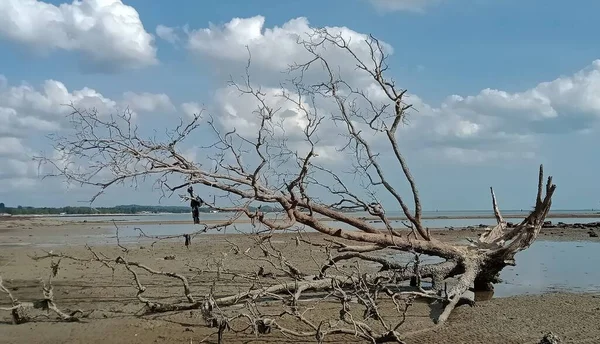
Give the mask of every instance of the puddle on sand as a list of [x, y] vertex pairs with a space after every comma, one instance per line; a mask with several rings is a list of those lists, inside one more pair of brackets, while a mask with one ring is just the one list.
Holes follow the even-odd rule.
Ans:
[[516, 266], [504, 268], [500, 276], [503, 281], [495, 286], [494, 297], [502, 297], [527, 294], [538, 294], [550, 292], [600, 292], [600, 242], [578, 241], [536, 241], [532, 246], [516, 255]]
[[[527, 249], [518, 253], [515, 258], [516, 266], [506, 266], [501, 273], [502, 282], [495, 285], [495, 292], [479, 292], [475, 295], [471, 292], [467, 292], [467, 297], [473, 297], [477, 301], [484, 301], [493, 298], [532, 294], [539, 294], [551, 292], [600, 292], [600, 242], [580, 241], [552, 241], [538, 240]], [[397, 262], [407, 263], [413, 258], [409, 255], [396, 255]], [[422, 263], [434, 263], [443, 261], [436, 257], [422, 257]]]

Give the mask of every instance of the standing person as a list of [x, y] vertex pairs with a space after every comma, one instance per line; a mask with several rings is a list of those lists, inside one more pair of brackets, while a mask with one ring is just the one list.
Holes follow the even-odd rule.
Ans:
[[190, 195], [191, 200], [190, 205], [192, 209], [192, 212], [194, 224], [198, 224], [200, 223], [199, 214], [199, 207], [203, 205], [204, 204], [203, 200], [199, 197], [197, 196], [195, 197], [193, 193], [193, 188], [194, 187], [190, 186], [187, 190]]

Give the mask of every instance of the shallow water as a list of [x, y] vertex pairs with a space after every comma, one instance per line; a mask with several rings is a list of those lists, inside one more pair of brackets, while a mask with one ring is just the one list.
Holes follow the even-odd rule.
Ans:
[[[72, 221], [81, 221], [85, 220], [92, 221], [110, 221], [114, 219], [117, 221], [141, 221], [145, 220], [160, 221], [179, 221], [189, 219], [191, 220], [191, 213], [166, 213], [162, 214], [145, 214], [123, 215], [101, 215], [103, 216], [87, 215], [83, 216], [79, 215], [53, 216], [51, 217], [60, 217], [61, 220]], [[493, 220], [494, 215], [492, 209], [488, 210], [472, 210], [450, 211], [423, 211], [422, 215], [426, 218], [448, 217], [488, 216]], [[584, 210], [551, 210], [551, 215], [559, 216], [562, 214], [571, 216], [579, 214], [584, 215], [597, 214], [600, 219], [600, 209], [586, 209]], [[528, 214], [529, 210], [503, 210], [503, 214], [505, 218], [523, 218]], [[226, 219], [232, 213], [200, 213], [201, 219], [214, 220]], [[404, 217], [404, 214], [400, 211], [386, 211], [388, 217]], [[372, 217], [366, 212], [354, 212], [350, 215], [357, 217]]]
[[[493, 294], [483, 293], [475, 296], [476, 300], [510, 296], [554, 292], [600, 292], [600, 242], [578, 241], [548, 241], [538, 240], [527, 249], [518, 253], [515, 258], [516, 266], [508, 266], [501, 273], [501, 283], [496, 284]], [[408, 263], [414, 259], [412, 255], [402, 254], [394, 256], [395, 260], [401, 263]], [[434, 263], [444, 261], [436, 257], [421, 257], [421, 263]]]
[[[146, 221], [158, 222], [160, 224], [133, 225], [118, 225], [131, 229], [135, 227], [140, 227], [150, 235], [174, 235], [195, 232], [199, 227], [192, 224], [191, 214], [181, 213], [183, 214], [150, 214], [128, 215], [86, 216], [60, 216], [60, 220], [83, 222], [100, 221], [112, 225], [112, 221], [118, 224], [126, 222], [131, 223]], [[428, 228], [447, 228], [452, 227], [456, 228], [482, 225], [492, 226], [497, 223], [494, 217], [488, 218], [473, 218], [469, 219], [461, 218], [431, 218], [422, 220], [423, 225]], [[555, 215], [565, 214], [572, 215], [583, 214], [588, 215], [598, 213], [598, 217], [558, 217], [548, 219], [555, 223], [561, 222], [569, 224], [575, 223], [600, 221], [600, 214], [596, 211], [562, 211], [558, 210], [551, 213]], [[423, 217], [440, 217], [493, 216], [490, 211], [442, 211], [438, 212], [430, 211], [424, 212]], [[228, 213], [200, 213], [201, 221], [211, 222], [228, 220], [234, 214]], [[528, 213], [523, 211], [510, 211], [503, 217], [509, 222], [519, 223]], [[236, 227], [230, 226], [226, 232], [233, 233], [239, 231], [243, 233], [248, 233], [252, 231], [252, 226], [248, 223], [238, 223]], [[328, 222], [333, 226], [349, 230], [355, 230], [350, 226], [342, 223]], [[392, 220], [392, 227], [403, 228], [403, 220]], [[388, 212], [388, 217], [400, 217], [404, 215], [399, 212]], [[384, 228], [384, 224], [371, 221], [371, 225], [376, 228]], [[354, 217], [370, 216], [365, 212], [352, 213]], [[172, 223], [172, 221], [188, 221], [188, 224]], [[136, 234], [130, 230], [122, 235]], [[310, 228], [303, 228], [308, 231], [315, 231]], [[216, 233], [212, 231], [207, 234]]]
[[600, 292], [600, 242], [574, 241], [557, 242], [551, 241], [536, 241], [531, 247], [516, 254], [516, 267], [506, 267], [501, 274], [502, 283], [496, 285], [493, 297], [502, 297], [527, 294], [536, 294], [561, 291], [580, 292]]
[[[132, 237], [137, 237], [140, 233], [134, 228], [139, 227], [148, 235], [178, 235], [195, 232], [202, 229], [202, 226], [192, 224], [191, 219], [189, 215], [176, 215], [169, 214], [169, 220], [165, 220], [165, 224], [146, 224], [142, 225], [132, 224], [120, 224], [116, 222], [120, 229], [121, 238]], [[492, 226], [496, 224], [495, 219], [432, 219], [423, 221], [424, 226], [430, 228], [445, 228], [450, 227], [459, 228], [469, 226], [478, 226], [481, 224]], [[232, 234], [239, 233], [250, 233], [256, 230], [250, 223], [239, 223], [234, 226], [230, 226], [217, 230], [208, 231], [206, 234], [211, 234], [228, 233]], [[551, 219], [553, 223], [563, 222], [567, 224], [581, 222], [591, 222], [600, 221], [600, 218], [555, 218]], [[347, 224], [336, 222], [327, 223], [331, 226], [348, 230], [356, 230]], [[207, 214], [204, 220], [224, 220], [227, 218], [220, 214]], [[184, 220], [190, 220], [190, 224], [176, 224], [166, 222], [172, 221], [175, 215], [179, 221]], [[133, 216], [121, 220], [131, 222], [147, 220], [150, 218], [141, 219]], [[312, 228], [297, 225], [294, 229], [302, 228], [300, 229], [310, 232], [315, 232]], [[392, 226], [399, 228], [403, 228], [403, 224], [399, 221], [392, 221]], [[383, 223], [372, 223], [372, 227], [383, 229], [384, 227]], [[160, 221], [164, 218], [159, 215], [155, 217], [149, 216], [154, 221]], [[107, 227], [112, 227], [113, 225], [110, 219], [106, 218], [101, 221], [107, 221]], [[506, 218], [507, 221], [512, 221], [516, 222], [521, 219]]]

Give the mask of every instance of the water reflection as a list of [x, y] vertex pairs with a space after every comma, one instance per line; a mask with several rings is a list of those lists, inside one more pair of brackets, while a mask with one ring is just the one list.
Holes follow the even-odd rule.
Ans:
[[[465, 295], [478, 301], [484, 301], [493, 298], [527, 294], [537, 294], [562, 291], [569, 292], [600, 292], [600, 274], [598, 269], [600, 246], [600, 242], [582, 241], [535, 241], [532, 246], [516, 255], [516, 267], [508, 266], [501, 273], [500, 277], [503, 281], [494, 286], [495, 291], [473, 293], [469, 292]], [[404, 264], [410, 263], [413, 257], [407, 254], [401, 254], [390, 257]], [[436, 257], [421, 257], [422, 263], [435, 263], [443, 261]]]
[[583, 292], [591, 292], [600, 291], [600, 274], [598, 269], [600, 246], [600, 242], [570, 241], [566, 242], [536, 241], [531, 247], [516, 254], [516, 267], [506, 267], [501, 274], [502, 283], [495, 285], [495, 297], [502, 297], [526, 294], [535, 294], [560, 291]]

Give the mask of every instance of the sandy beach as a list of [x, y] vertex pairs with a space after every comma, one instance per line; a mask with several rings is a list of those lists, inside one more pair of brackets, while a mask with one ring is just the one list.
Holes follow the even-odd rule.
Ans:
[[[246, 236], [230, 234], [201, 235], [196, 237], [188, 249], [180, 239], [157, 242], [146, 239], [126, 245], [128, 253], [118, 247], [114, 238], [114, 227], [109, 223], [67, 223], [56, 219], [36, 218], [6, 219], [0, 220], [0, 274], [4, 280], [4, 284], [20, 301], [39, 299], [41, 295], [41, 281], [50, 275], [50, 260], [35, 260], [30, 257], [44, 255], [47, 250], [87, 259], [92, 256], [84, 244], [95, 241], [94, 251], [110, 257], [124, 256], [130, 261], [142, 262], [154, 268], [177, 272], [187, 276], [194, 294], [199, 296], [207, 293], [215, 273], [206, 271], [219, 260], [226, 268], [241, 274], [257, 271], [262, 265], [269, 272], [269, 266], [231, 251], [231, 242], [243, 249], [252, 247], [252, 241]], [[80, 309], [88, 316], [79, 323], [56, 322], [54, 315], [44, 316], [45, 312], [31, 312], [38, 316], [35, 322], [12, 326], [8, 312], [0, 312], [0, 343], [198, 343], [214, 331], [204, 326], [201, 318], [189, 312], [138, 317], [133, 315], [143, 307], [135, 297], [136, 289], [130, 274], [122, 267], [112, 271], [97, 262], [74, 262], [63, 258], [58, 275], [53, 280], [55, 300], [59, 308], [70, 311]], [[440, 328], [424, 332], [419, 329], [434, 326], [430, 316], [433, 308], [424, 302], [417, 302], [409, 310], [406, 323], [401, 327], [402, 339], [409, 343], [537, 343], [544, 334], [551, 331], [561, 337], [565, 343], [600, 343], [600, 293], [579, 293], [559, 292], [549, 294], [506, 297], [477, 302], [474, 307], [462, 306], [455, 310], [448, 324]], [[293, 264], [307, 271], [317, 271], [324, 254], [318, 250], [307, 251], [305, 246], [295, 246], [295, 234], [277, 234], [272, 240]], [[152, 299], [163, 300], [182, 297], [181, 286], [170, 279], [142, 275], [140, 280], [148, 286], [145, 296]], [[554, 228], [542, 230], [539, 240], [599, 241], [588, 235], [589, 230], [581, 228]], [[226, 332], [225, 343], [258, 343], [305, 342], [297, 339], [288, 339], [277, 333], [262, 337]], [[455, 241], [477, 236], [481, 229], [467, 230], [433, 230], [434, 235], [441, 239]], [[222, 295], [248, 287], [233, 280], [215, 292]], [[325, 342], [364, 342], [352, 336], [329, 337]], [[315, 242], [322, 242], [323, 237], [317, 233], [303, 234], [306, 239]], [[5, 294], [0, 294], [0, 306], [8, 306], [10, 302]], [[339, 310], [337, 305], [320, 310], [321, 315]], [[94, 240], [98, 236], [108, 237], [106, 245]], [[211, 336], [204, 342], [216, 344], [216, 336]], [[248, 253], [256, 256], [258, 248], [252, 248]], [[168, 256], [174, 256], [174, 260], [164, 260]]]

